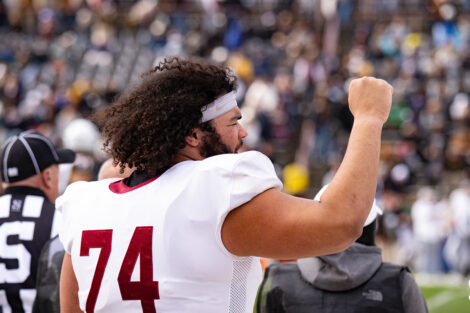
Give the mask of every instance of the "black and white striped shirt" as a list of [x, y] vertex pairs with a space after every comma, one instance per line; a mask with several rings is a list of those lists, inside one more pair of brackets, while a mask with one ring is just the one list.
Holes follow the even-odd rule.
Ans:
[[0, 198], [0, 312], [5, 313], [27, 313], [31, 312], [36, 293], [35, 289], [38, 260], [41, 250], [47, 241], [57, 233], [55, 221], [56, 217], [54, 204], [49, 201], [41, 190], [35, 188], [23, 186], [8, 187]]

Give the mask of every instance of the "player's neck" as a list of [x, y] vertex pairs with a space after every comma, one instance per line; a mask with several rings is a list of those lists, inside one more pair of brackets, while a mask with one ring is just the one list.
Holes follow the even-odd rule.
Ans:
[[199, 152], [200, 151], [196, 148], [190, 147], [187, 146], [179, 151], [172, 163], [172, 165], [185, 161], [192, 160], [200, 160], [204, 159]]

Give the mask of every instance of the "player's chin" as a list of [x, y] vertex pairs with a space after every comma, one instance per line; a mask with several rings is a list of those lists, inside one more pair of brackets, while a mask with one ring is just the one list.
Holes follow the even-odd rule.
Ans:
[[243, 152], [244, 150], [243, 143], [241, 140], [240, 142], [235, 149], [233, 153], [239, 153], [239, 151], [241, 148]]

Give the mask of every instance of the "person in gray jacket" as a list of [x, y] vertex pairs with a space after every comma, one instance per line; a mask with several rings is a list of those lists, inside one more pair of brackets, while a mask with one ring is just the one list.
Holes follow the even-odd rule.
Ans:
[[[255, 313], [301, 313], [305, 312], [326, 313], [385, 313], [389, 312], [412, 313], [427, 313], [428, 309], [423, 295], [410, 272], [406, 267], [387, 263], [382, 261], [381, 249], [375, 246], [376, 216], [383, 212], [376, 206], [375, 202], [365, 223], [361, 237], [347, 249], [342, 252], [330, 255], [301, 259], [294, 263], [273, 264], [266, 269], [265, 275], [259, 290], [255, 307]], [[319, 201], [326, 186], [316, 195], [315, 200]]]

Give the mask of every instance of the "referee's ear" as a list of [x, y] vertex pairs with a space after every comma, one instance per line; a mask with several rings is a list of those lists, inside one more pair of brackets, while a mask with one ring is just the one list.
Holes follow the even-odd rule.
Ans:
[[43, 184], [48, 188], [50, 188], [52, 184], [52, 172], [50, 168], [47, 168], [41, 172], [41, 176]]
[[57, 164], [52, 166], [45, 169], [40, 173], [41, 187], [42, 191], [45, 193], [49, 200], [50, 201], [54, 203], [58, 195], [58, 168]]

